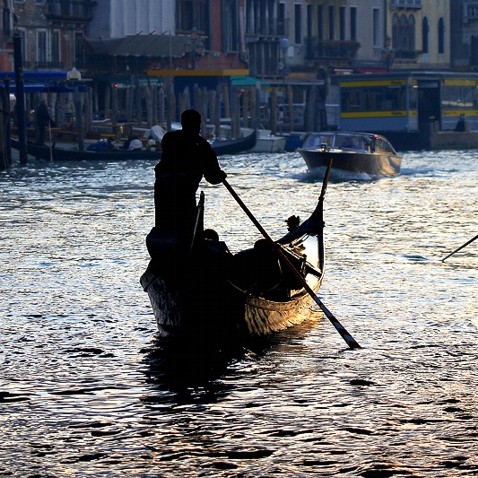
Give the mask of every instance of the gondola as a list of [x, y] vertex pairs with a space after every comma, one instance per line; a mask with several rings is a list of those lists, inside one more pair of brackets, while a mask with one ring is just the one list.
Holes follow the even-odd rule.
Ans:
[[[300, 323], [311, 316], [313, 303], [309, 291], [318, 292], [324, 277], [323, 199], [325, 187], [310, 218], [301, 223], [297, 216], [292, 216], [287, 220], [288, 232], [272, 244], [262, 238], [249, 248], [233, 254], [214, 232], [203, 228], [204, 193], [200, 198], [195, 229], [190, 240], [182, 241], [173, 234], [153, 228], [146, 238], [146, 245], [151, 258], [146, 270], [139, 281], [148, 294], [161, 337], [190, 338], [196, 341], [206, 336], [208, 340], [236, 339], [266, 336]], [[304, 286], [304, 280], [310, 288], [308, 292]], [[290, 269], [291, 264], [296, 272]]]
[[[88, 150], [80, 151], [76, 149], [64, 147], [54, 144], [51, 147], [47, 145], [38, 145], [32, 142], [27, 142], [27, 153], [32, 156], [38, 159], [57, 161], [109, 161], [132, 160], [159, 160], [161, 155], [160, 151], [153, 151], [144, 149], [140, 149], [131, 151], [120, 149], [96, 151], [90, 151]], [[254, 130], [249, 136], [235, 139], [213, 141], [212, 146], [217, 155], [227, 155], [238, 154], [249, 150], [256, 144], [256, 133]], [[11, 138], [11, 145], [13, 149], [20, 150], [20, 144], [17, 138]]]

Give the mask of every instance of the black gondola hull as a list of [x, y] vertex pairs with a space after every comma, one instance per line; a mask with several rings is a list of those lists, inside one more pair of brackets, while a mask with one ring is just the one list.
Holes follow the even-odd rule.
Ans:
[[[147, 239], [148, 249], [152, 258], [141, 280], [142, 287], [148, 293], [160, 334], [164, 336], [203, 336], [232, 339], [263, 336], [280, 331], [304, 321], [317, 311], [313, 306], [313, 300], [303, 286], [272, 251], [260, 240], [251, 248], [233, 255], [228, 252], [220, 241], [200, 241], [192, 255], [188, 254], [179, 241], [175, 242], [168, 235], [153, 229]], [[319, 291], [324, 274], [322, 204], [319, 204], [309, 219], [278, 241], [286, 255], [314, 291]]]

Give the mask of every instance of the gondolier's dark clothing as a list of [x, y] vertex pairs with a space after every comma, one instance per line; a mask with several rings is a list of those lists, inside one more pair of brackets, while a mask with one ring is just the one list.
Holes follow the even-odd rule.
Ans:
[[193, 230], [196, 212], [196, 193], [200, 182], [203, 177], [212, 184], [218, 184], [224, 180], [226, 175], [219, 166], [216, 154], [207, 140], [196, 134], [182, 130], [165, 133], [161, 143], [162, 149], [161, 161], [155, 166], [155, 225], [162, 230], [191, 234]]
[[45, 128], [49, 125], [51, 120], [46, 104], [43, 100], [36, 110], [35, 119], [37, 127], [37, 141], [36, 139], [37, 144], [42, 145], [44, 144], [45, 134]]

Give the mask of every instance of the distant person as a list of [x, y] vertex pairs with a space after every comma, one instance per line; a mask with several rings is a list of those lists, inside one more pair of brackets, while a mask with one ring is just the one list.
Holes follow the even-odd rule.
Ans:
[[138, 137], [134, 135], [130, 135], [124, 143], [122, 147], [122, 149], [129, 150], [129, 149], [131, 142], [138, 138]]
[[457, 123], [455, 127], [455, 131], [458, 132], [463, 132], [467, 131], [467, 126], [465, 116], [462, 114], [461, 114]]
[[201, 114], [195, 110], [190, 109], [183, 112], [181, 116], [182, 130], [168, 132], [164, 135], [161, 143], [162, 149], [161, 161], [155, 166], [155, 174], [156, 178], [154, 191], [155, 213], [155, 224], [159, 229], [183, 234], [187, 238], [193, 231], [196, 213], [196, 193], [200, 182], [203, 177], [211, 184], [219, 184], [226, 178], [226, 174], [219, 166], [216, 154], [206, 139], [200, 136], [201, 122]]
[[106, 150], [108, 151], [112, 151], [116, 149], [115, 145], [112, 138], [110, 137], [107, 138], [106, 146]]
[[44, 145], [45, 141], [45, 128], [50, 125], [52, 121], [50, 116], [48, 110], [46, 103], [46, 100], [42, 99], [40, 104], [37, 109], [35, 113], [35, 121], [37, 129], [37, 135], [36, 144], [40, 145]]

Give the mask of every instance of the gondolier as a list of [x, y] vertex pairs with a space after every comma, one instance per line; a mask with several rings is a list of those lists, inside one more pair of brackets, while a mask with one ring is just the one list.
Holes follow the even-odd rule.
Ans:
[[37, 128], [37, 132], [36, 145], [44, 145], [45, 137], [45, 131], [46, 127], [50, 125], [51, 120], [46, 103], [46, 100], [42, 99], [40, 104], [37, 109], [35, 113], [35, 120]]
[[161, 161], [155, 166], [155, 183], [154, 192], [155, 214], [155, 226], [162, 231], [175, 232], [189, 236], [193, 229], [196, 213], [196, 193], [200, 182], [203, 177], [212, 184], [220, 184], [226, 177], [226, 173], [220, 168], [216, 154], [206, 139], [200, 136], [201, 116], [196, 110], [190, 109], [183, 112], [181, 116], [182, 130], [169, 132], [164, 135], [161, 143], [162, 149]]

